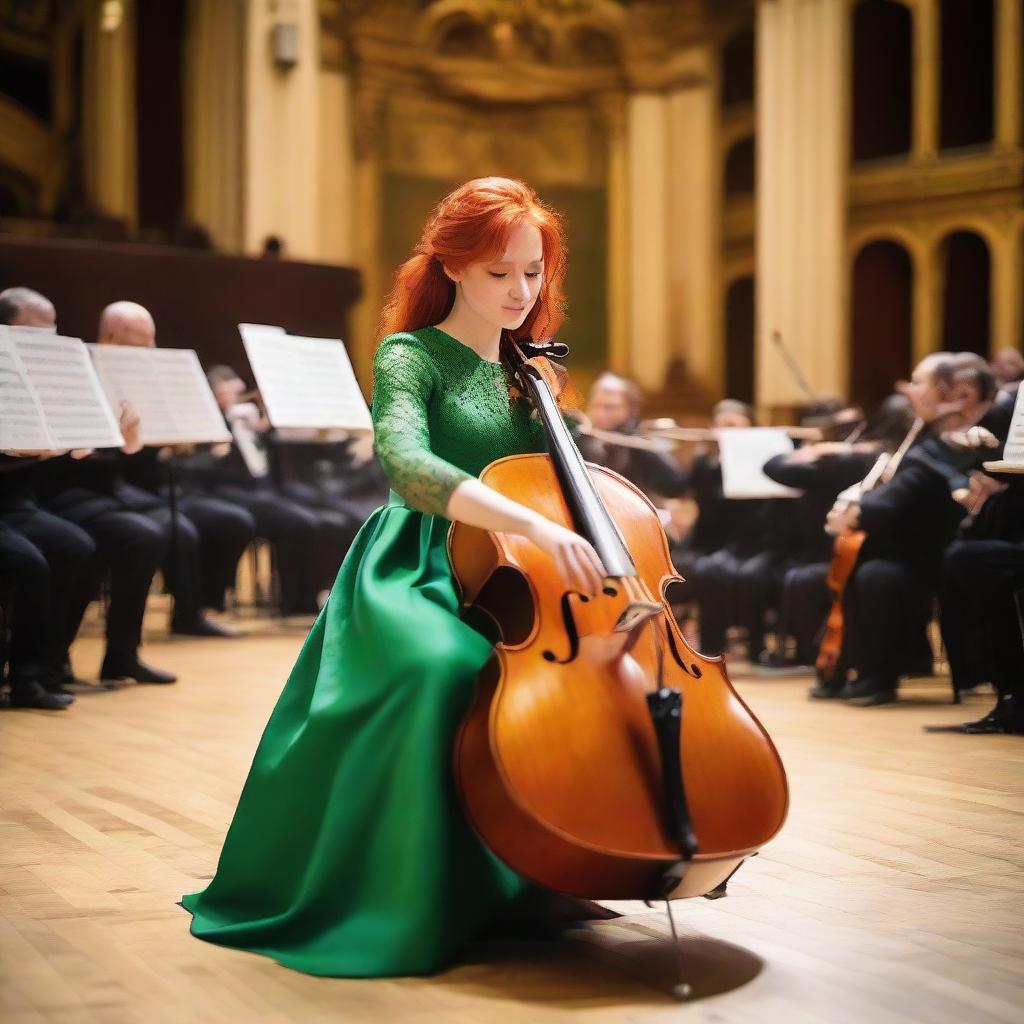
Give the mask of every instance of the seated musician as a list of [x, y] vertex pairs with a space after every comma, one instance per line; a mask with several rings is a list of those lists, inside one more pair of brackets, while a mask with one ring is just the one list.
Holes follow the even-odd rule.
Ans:
[[[671, 453], [624, 446], [583, 436], [578, 439], [581, 450], [587, 460], [607, 467], [627, 478], [653, 499], [683, 496], [688, 486], [688, 474]], [[641, 392], [634, 382], [610, 372], [602, 373], [591, 387], [585, 412], [592, 426], [599, 430], [631, 436], [637, 436], [641, 401]]]
[[1008, 346], [997, 351], [991, 360], [991, 368], [996, 378], [997, 386], [1001, 389], [1008, 389], [1024, 380], [1024, 354], [1019, 349]]
[[[195, 493], [175, 482], [175, 511], [171, 510], [166, 458], [177, 452], [148, 446], [135, 454], [102, 464], [93, 459], [84, 463], [76, 485], [50, 499], [52, 508], [88, 529], [88, 523], [120, 509], [136, 513], [156, 524], [161, 539], [161, 566], [166, 586], [174, 598], [170, 629], [175, 634], [212, 637], [236, 636], [238, 631], [203, 614], [203, 607], [217, 607], [216, 595], [222, 580], [233, 581], [238, 561], [254, 534], [250, 515], [242, 508]], [[99, 327], [99, 344], [149, 348], [156, 346], [156, 326], [148, 310], [134, 302], [113, 302], [102, 311]]]
[[[959, 727], [966, 733], [1024, 733], [1024, 619], [1022, 615], [1022, 592], [1024, 588], [1024, 476], [1016, 474], [989, 475], [981, 464], [995, 457], [1008, 436], [1014, 400], [1011, 390], [1001, 390], [979, 422], [980, 430], [992, 432], [976, 449], [967, 451], [967, 486], [957, 494], [970, 514], [963, 522], [958, 538], [945, 552], [940, 595], [940, 626], [949, 664], [955, 700], [981, 683], [990, 683], [998, 694], [997, 704], [988, 715]], [[977, 365], [958, 374], [972, 396], [983, 399], [985, 382], [978, 382]]]
[[[679, 586], [673, 593], [673, 602], [690, 600], [692, 596], [692, 578], [698, 559], [724, 547], [728, 539], [731, 525], [730, 515], [739, 510], [735, 503], [727, 503], [722, 491], [722, 477], [717, 445], [701, 443], [695, 450], [691, 465], [689, 491], [697, 507], [696, 517], [690, 529], [681, 542], [673, 545], [672, 554], [673, 563], [687, 582]], [[711, 429], [748, 428], [754, 425], [754, 410], [746, 403], [726, 398], [716, 404], [712, 411]]]
[[247, 387], [234, 370], [225, 366], [214, 366], [207, 374], [216, 399], [234, 437], [234, 442], [225, 449], [204, 474], [208, 493], [244, 507], [253, 515], [257, 536], [267, 540], [274, 546], [281, 587], [281, 614], [317, 614], [317, 596], [335, 575], [353, 537], [354, 529], [346, 515], [328, 508], [308, 507], [283, 493], [274, 479], [268, 444], [270, 425], [261, 409], [252, 402], [241, 400]]
[[841, 696], [858, 706], [871, 706], [895, 701], [900, 676], [931, 670], [932, 654], [926, 631], [941, 578], [943, 554], [955, 535], [964, 512], [951, 493], [951, 459], [944, 460], [935, 437], [941, 433], [973, 426], [984, 412], [985, 404], [970, 403], [955, 378], [963, 363], [952, 353], [934, 353], [921, 360], [909, 381], [900, 386], [925, 430], [912, 445], [890, 479], [852, 501], [839, 501], [827, 517], [829, 531], [835, 535], [847, 530], [862, 530], [867, 536], [845, 591], [843, 660], [858, 676], [846, 686]]
[[65, 635], [74, 597], [93, 579], [96, 547], [86, 533], [38, 508], [27, 480], [15, 481], [36, 460], [0, 455], [0, 617], [10, 638], [8, 681], [12, 706], [61, 711], [74, 701], [74, 694], [65, 688], [64, 665], [67, 640]]
[[[792, 543], [789, 534], [791, 525], [778, 502], [770, 499], [746, 500], [724, 498], [720, 463], [716, 449], [697, 452], [691, 470], [692, 488], [698, 504], [698, 516], [690, 535], [672, 552], [677, 567], [687, 580], [698, 607], [700, 622], [700, 646], [703, 653], [715, 655], [724, 652], [728, 628], [738, 625], [746, 629], [749, 657], [753, 662], [765, 655], [765, 611], [776, 604], [781, 583], [779, 567]], [[743, 403], [727, 399], [714, 406], [712, 425], [714, 429], [744, 428], [753, 425], [753, 411]]]
[[[780, 636], [791, 636], [795, 642], [794, 658], [783, 660], [782, 665], [813, 665], [832, 598], [826, 579], [832, 557], [833, 541], [824, 528], [826, 516], [840, 493], [865, 477], [881, 452], [894, 452], [907, 433], [913, 420], [909, 403], [901, 394], [886, 399], [865, 425], [860, 439], [853, 443], [842, 441], [825, 441], [803, 445], [790, 453], [775, 456], [764, 466], [764, 473], [775, 482], [803, 491], [795, 501], [793, 513], [797, 525], [798, 543], [793, 552], [794, 564], [784, 574]], [[836, 697], [841, 688], [820, 680], [810, 691], [814, 698]]]
[[[48, 562], [51, 592], [47, 622], [56, 648], [55, 667], [48, 667], [38, 679], [39, 687], [28, 687], [22, 697], [36, 707], [53, 707], [48, 695], [62, 697], [64, 705], [74, 698], [66, 686], [75, 681], [69, 651], [90, 601], [95, 594], [100, 573], [108, 575], [110, 583], [105, 623], [106, 647], [100, 679], [117, 679], [128, 675], [142, 682], [171, 682], [175, 676], [141, 661], [138, 656], [146, 598], [159, 562], [161, 540], [157, 527], [143, 517], [119, 508], [109, 508], [86, 524], [71, 522], [57, 510], [43, 508], [46, 499], [67, 490], [77, 475], [86, 472], [86, 463], [112, 465], [116, 453], [104, 452], [86, 460], [84, 451], [38, 460], [25, 460], [26, 464], [5, 475], [0, 520], [39, 550]], [[50, 300], [28, 288], [11, 288], [0, 294], [0, 307], [4, 320], [12, 325], [56, 328], [56, 312]], [[140, 451], [138, 417], [127, 407], [120, 409], [120, 428], [126, 442], [121, 452], [129, 454]]]
[[354, 536], [373, 510], [386, 503], [388, 495], [387, 479], [374, 454], [372, 433], [328, 442], [291, 440], [271, 446], [272, 455], [278, 467], [282, 493], [301, 504], [340, 513]]
[[1024, 734], [1024, 545], [1024, 475], [1008, 475], [998, 490], [977, 494], [971, 526], [945, 552], [940, 599], [942, 634], [950, 666], [952, 684], [957, 695], [981, 682], [990, 682], [997, 692], [997, 705], [980, 720], [964, 723], [961, 730], [968, 733], [1005, 733]]

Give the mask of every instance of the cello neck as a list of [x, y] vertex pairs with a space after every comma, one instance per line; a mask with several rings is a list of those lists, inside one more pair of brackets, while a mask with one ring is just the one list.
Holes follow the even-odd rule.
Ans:
[[616, 526], [599, 495], [586, 465], [566, 426], [552, 392], [536, 367], [524, 362], [520, 368], [520, 373], [539, 416], [547, 438], [549, 451], [562, 492], [578, 532], [593, 545], [610, 577], [630, 577], [638, 575], [636, 566]]
[[880, 454], [871, 470], [858, 487], [862, 494], [873, 489], [880, 484], [887, 482], [892, 478], [907, 452], [919, 435], [924, 425], [923, 419], [916, 418], [900, 446], [891, 455], [884, 452]]
[[924, 421], [918, 417], [914, 421], [904, 440], [888, 461], [882, 473], [880, 482], [886, 482], [892, 478], [907, 453], [921, 432], [924, 426]]

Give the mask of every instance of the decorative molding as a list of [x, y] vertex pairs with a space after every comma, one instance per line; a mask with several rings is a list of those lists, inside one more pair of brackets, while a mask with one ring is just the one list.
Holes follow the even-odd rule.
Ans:
[[412, 76], [419, 87], [450, 98], [500, 105], [575, 102], [603, 92], [629, 88], [664, 91], [704, 81], [709, 72], [705, 61], [694, 59], [692, 44], [705, 40], [710, 25], [707, 0], [636, 0], [632, 4], [605, 0], [436, 0], [426, 3], [409, 0], [320, 0], [322, 63], [326, 68], [363, 74]]
[[1000, 208], [1019, 209], [1024, 188], [1024, 151], [1009, 153], [983, 153], [971, 156], [940, 158], [926, 165], [908, 164], [853, 168], [850, 177], [849, 201], [851, 223], [860, 224], [891, 220], [905, 221], [910, 215], [927, 221], [947, 216], [954, 212], [985, 211]]
[[51, 52], [51, 42], [62, 8], [67, 4], [61, 0], [0, 0], [0, 49], [41, 61], [49, 60]]
[[17, 171], [34, 184], [38, 191], [39, 213], [50, 215], [57, 200], [59, 188], [67, 170], [67, 154], [65, 144], [47, 125], [12, 101], [0, 96], [0, 161]]
[[417, 175], [451, 181], [499, 167], [502, 173], [525, 178], [543, 185], [601, 186], [605, 182], [607, 139], [602, 117], [597, 110], [581, 105], [567, 105], [540, 109], [476, 110], [442, 98], [397, 92], [383, 101], [379, 111], [381, 167], [396, 173], [408, 173], [412, 167]]

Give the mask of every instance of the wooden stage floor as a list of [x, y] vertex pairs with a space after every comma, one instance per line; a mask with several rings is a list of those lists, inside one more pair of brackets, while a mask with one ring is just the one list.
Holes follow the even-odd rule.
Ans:
[[[737, 684], [779, 744], [793, 786], [791, 816], [780, 837], [739, 872], [725, 900], [677, 904], [686, 977], [695, 991], [686, 1007], [671, 998], [676, 968], [664, 913], [636, 904], [612, 904], [624, 918], [569, 932], [560, 942], [475, 947], [462, 964], [432, 978], [364, 981], [308, 977], [260, 957], [204, 944], [188, 935], [189, 916], [174, 902], [208, 878], [259, 736], [304, 635], [304, 629], [254, 624], [254, 634], [239, 640], [168, 640], [155, 624], [146, 657], [181, 674], [177, 686], [83, 690], [69, 712], [0, 711], [0, 1019], [7, 1024], [161, 1024], [165, 1022], [452, 1022], [456, 1024], [499, 1022], [731, 1022], [957, 1024], [1024, 1020], [1024, 739], [923, 733], [922, 726], [981, 716], [990, 697], [950, 707], [945, 680], [914, 681], [900, 705], [867, 710], [809, 702], [804, 678], [764, 679], [736, 669]], [[97, 671], [99, 641], [86, 637], [75, 646], [76, 669], [85, 675]]]

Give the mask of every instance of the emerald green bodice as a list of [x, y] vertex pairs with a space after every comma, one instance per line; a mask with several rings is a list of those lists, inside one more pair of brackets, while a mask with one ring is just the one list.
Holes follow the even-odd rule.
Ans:
[[503, 365], [483, 359], [475, 351], [434, 326], [389, 336], [380, 343], [374, 361], [374, 390], [372, 407], [377, 455], [395, 491], [414, 509], [443, 516], [452, 490], [465, 479], [477, 476], [487, 464], [504, 456], [542, 449], [542, 430], [524, 401], [510, 398], [508, 377]]

